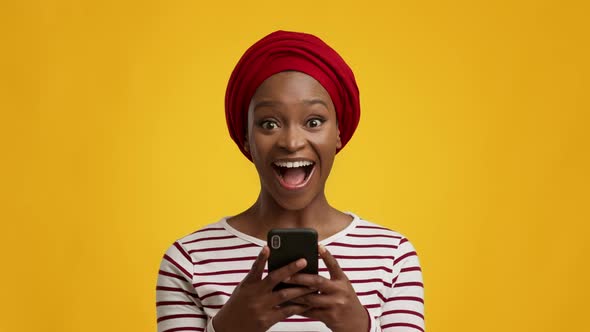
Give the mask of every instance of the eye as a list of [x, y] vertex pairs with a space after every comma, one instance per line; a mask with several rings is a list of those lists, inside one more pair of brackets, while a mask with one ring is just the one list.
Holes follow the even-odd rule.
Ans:
[[276, 121], [272, 120], [265, 120], [260, 123], [260, 127], [264, 128], [262, 129], [270, 130], [278, 128], [278, 125]]
[[307, 126], [311, 128], [313, 128], [321, 126], [323, 124], [324, 120], [319, 118], [314, 118], [307, 121]]

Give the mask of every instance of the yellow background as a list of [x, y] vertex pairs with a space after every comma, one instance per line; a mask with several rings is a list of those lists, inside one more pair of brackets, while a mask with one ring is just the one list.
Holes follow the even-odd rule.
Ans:
[[155, 282], [162, 253], [174, 240], [206, 224], [245, 209], [256, 197], [259, 183], [253, 166], [243, 158], [227, 134], [223, 109], [225, 87], [232, 68], [248, 45], [277, 28], [315, 33], [340, 52], [355, 71], [361, 91], [363, 117], [355, 137], [338, 157], [328, 184], [328, 198], [337, 207], [403, 232], [419, 250], [425, 278], [427, 331], [587, 331], [589, 265], [590, 178], [588, 6], [584, 1], [240, 1], [2, 1], [0, 12], [1, 72], [0, 76], [1, 230], [0, 331], [155, 331]]

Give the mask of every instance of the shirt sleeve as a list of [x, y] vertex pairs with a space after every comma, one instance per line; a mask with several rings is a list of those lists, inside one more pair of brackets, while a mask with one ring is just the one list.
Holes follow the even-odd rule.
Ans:
[[425, 327], [424, 316], [424, 293], [422, 273], [417, 254], [413, 246], [406, 238], [402, 238], [398, 247], [394, 262], [394, 277], [389, 295], [385, 300], [381, 317], [379, 319], [380, 330], [388, 332], [424, 332]]
[[204, 312], [198, 296], [192, 284], [193, 272], [193, 263], [190, 256], [180, 243], [177, 240], [166, 252], [161, 263], [157, 281], [156, 294], [157, 328], [157, 332], [190, 331], [206, 331], [207, 316]]

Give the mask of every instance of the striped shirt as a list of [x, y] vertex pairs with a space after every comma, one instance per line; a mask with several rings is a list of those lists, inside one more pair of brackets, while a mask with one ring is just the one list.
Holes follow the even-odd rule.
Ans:
[[[247, 274], [260, 251], [266, 242], [243, 233], [230, 226], [225, 218], [177, 241], [166, 251], [160, 266], [156, 290], [157, 325], [159, 332], [192, 331], [207, 331], [207, 323], [227, 301], [235, 288]], [[347, 228], [320, 242], [336, 259], [350, 281], [361, 303], [373, 318], [369, 331], [406, 332], [424, 331], [424, 309], [422, 273], [416, 251], [410, 242], [400, 234], [350, 214], [354, 219]], [[295, 315], [272, 326], [268, 331], [313, 331], [324, 332], [331, 331], [322, 322]], [[321, 258], [318, 262], [320, 275], [329, 278], [329, 273]]]

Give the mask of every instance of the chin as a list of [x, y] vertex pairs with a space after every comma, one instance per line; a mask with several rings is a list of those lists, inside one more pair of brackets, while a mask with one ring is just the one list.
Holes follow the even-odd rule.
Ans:
[[275, 199], [275, 200], [279, 206], [285, 210], [290, 211], [299, 211], [304, 209], [310, 205], [312, 201], [312, 199], [301, 197], [302, 198], [288, 199], [283, 199], [279, 200]]
[[274, 201], [276, 205], [286, 211], [299, 211], [304, 209], [314, 204], [315, 201], [320, 197], [322, 192], [321, 190], [317, 191], [315, 190], [304, 192], [289, 192], [285, 193], [284, 190], [278, 189], [280, 190], [271, 190], [266, 192], [270, 198]]

